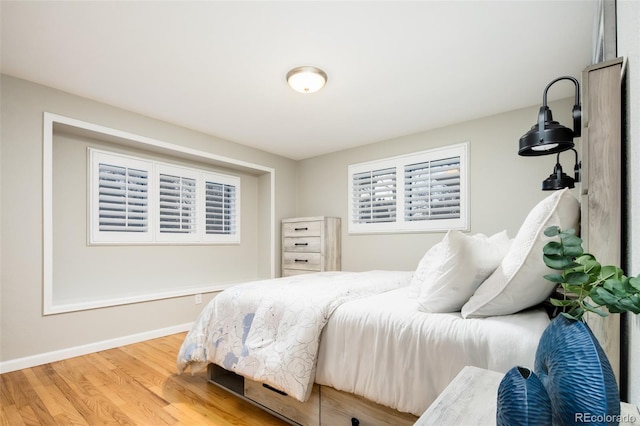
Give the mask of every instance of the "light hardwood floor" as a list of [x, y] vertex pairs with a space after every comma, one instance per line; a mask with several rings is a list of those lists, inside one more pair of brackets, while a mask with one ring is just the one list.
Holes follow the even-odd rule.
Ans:
[[252, 425], [286, 425], [282, 421], [207, 382], [205, 373], [176, 375], [176, 356], [186, 332], [170, 336], [99, 352], [66, 360], [0, 375], [0, 400], [2, 408], [0, 415], [1, 425], [105, 425], [109, 424], [130, 425]]

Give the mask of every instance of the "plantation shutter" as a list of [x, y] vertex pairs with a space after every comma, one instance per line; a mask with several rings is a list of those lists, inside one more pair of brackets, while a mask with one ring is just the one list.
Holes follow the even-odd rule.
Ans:
[[460, 172], [460, 157], [447, 158], [407, 165], [404, 168], [405, 187], [404, 192], [405, 221], [416, 221], [460, 218], [461, 183]]
[[98, 211], [99, 230], [107, 232], [146, 232], [148, 227], [148, 171], [102, 163], [99, 163], [98, 170]]
[[88, 198], [89, 202], [89, 244], [236, 244], [240, 242], [241, 220], [241, 178], [186, 166], [172, 164], [89, 148], [89, 166], [90, 182]]
[[196, 179], [164, 174], [160, 174], [159, 185], [159, 224], [161, 233], [196, 233]]
[[394, 222], [396, 217], [396, 172], [395, 168], [384, 168], [386, 169], [375, 170], [358, 173], [353, 174], [352, 183], [352, 190], [353, 204], [352, 219], [353, 223], [371, 223]]
[[206, 234], [225, 234], [230, 235], [236, 233], [236, 223], [237, 217], [236, 204], [236, 186], [233, 185], [206, 181], [205, 201], [206, 205], [205, 211], [206, 219]]

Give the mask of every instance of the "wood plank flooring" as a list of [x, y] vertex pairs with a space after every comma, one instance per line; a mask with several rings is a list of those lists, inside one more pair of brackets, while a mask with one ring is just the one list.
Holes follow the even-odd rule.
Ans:
[[170, 336], [108, 350], [70, 359], [0, 375], [0, 420], [2, 425], [136, 425], [210, 425], [223, 426], [286, 425], [283, 421], [232, 395], [207, 382], [206, 373], [176, 375], [176, 355], [186, 332]]

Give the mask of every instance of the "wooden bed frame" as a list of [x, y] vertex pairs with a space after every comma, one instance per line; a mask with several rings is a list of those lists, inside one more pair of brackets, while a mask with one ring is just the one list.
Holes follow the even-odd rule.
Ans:
[[[583, 113], [581, 147], [583, 178], [579, 189], [581, 201], [581, 231], [585, 249], [597, 256], [603, 264], [620, 264], [621, 258], [622, 217], [621, 132], [621, 80], [624, 66], [621, 58], [587, 67], [582, 73]], [[211, 363], [208, 372], [211, 382], [270, 412], [276, 416], [292, 424], [311, 425], [387, 424], [397, 426], [414, 424], [418, 417], [379, 405], [358, 396], [315, 384], [310, 399], [302, 403], [266, 385], [251, 381]], [[606, 352], [619, 382], [620, 360], [620, 315], [611, 315], [604, 318], [589, 314], [587, 321]]]

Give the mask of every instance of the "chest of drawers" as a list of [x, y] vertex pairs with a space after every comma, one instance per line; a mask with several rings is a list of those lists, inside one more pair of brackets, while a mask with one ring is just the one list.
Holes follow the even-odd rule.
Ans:
[[305, 273], [341, 270], [341, 218], [319, 216], [321, 217], [290, 218], [282, 221], [282, 277]]

